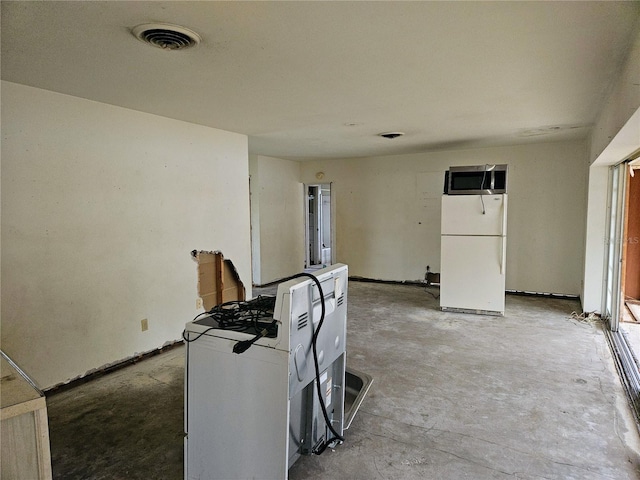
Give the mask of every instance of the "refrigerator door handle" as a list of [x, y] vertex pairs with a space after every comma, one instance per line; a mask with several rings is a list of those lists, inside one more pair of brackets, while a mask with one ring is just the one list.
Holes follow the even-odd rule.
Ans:
[[507, 224], [506, 226], [507, 221], [505, 209], [506, 207], [505, 203], [506, 201], [506, 197], [503, 197], [503, 200], [501, 204], [501, 216], [502, 220], [501, 225], [501, 234], [503, 237], [506, 236], [506, 232]]
[[506, 236], [503, 235], [501, 238], [501, 244], [500, 242], [501, 248], [500, 270], [500, 274], [503, 275], [505, 274], [506, 254]]

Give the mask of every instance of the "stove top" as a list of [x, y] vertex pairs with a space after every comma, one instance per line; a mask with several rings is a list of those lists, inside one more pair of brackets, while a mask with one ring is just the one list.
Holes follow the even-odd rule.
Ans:
[[213, 308], [205, 313], [203, 317], [193, 322], [199, 325], [222, 330], [228, 330], [245, 333], [252, 335], [257, 335], [266, 329], [267, 331], [266, 338], [276, 338], [278, 331], [277, 323], [273, 318], [275, 303], [275, 297], [269, 296], [260, 296], [248, 301], [236, 301], [223, 303]]

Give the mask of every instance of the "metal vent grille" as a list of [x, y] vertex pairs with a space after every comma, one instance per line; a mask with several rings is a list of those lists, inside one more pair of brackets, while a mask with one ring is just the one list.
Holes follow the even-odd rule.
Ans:
[[308, 322], [308, 312], [305, 312], [298, 317], [297, 329], [300, 330], [307, 326]]
[[337, 306], [341, 306], [343, 304], [344, 300], [344, 294], [340, 296], [337, 301]]
[[174, 25], [166, 24], [145, 24], [136, 26], [132, 30], [132, 34], [141, 41], [156, 47], [166, 50], [181, 50], [195, 46], [200, 43], [200, 36], [196, 33], [186, 28]]

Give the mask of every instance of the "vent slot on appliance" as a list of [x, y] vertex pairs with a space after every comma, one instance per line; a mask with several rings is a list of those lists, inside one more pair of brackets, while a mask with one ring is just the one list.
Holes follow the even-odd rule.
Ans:
[[306, 327], [308, 323], [308, 312], [305, 312], [298, 317], [297, 327], [298, 331]]
[[337, 301], [337, 305], [338, 307], [342, 305], [344, 301], [344, 294], [340, 296]]

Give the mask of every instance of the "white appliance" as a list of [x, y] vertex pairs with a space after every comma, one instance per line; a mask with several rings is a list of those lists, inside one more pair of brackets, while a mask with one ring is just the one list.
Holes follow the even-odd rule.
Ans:
[[443, 195], [442, 200], [441, 235], [441, 251], [440, 306], [442, 310], [452, 310], [483, 314], [504, 314], [505, 302], [505, 280], [507, 217], [507, 194], [495, 194], [491, 195]]
[[[315, 344], [319, 369], [315, 368], [312, 340], [320, 325], [322, 304], [317, 285], [309, 278], [298, 278], [281, 283], [278, 287], [269, 335], [258, 338], [255, 334], [237, 330], [207, 316], [187, 324], [185, 330], [186, 352], [185, 401], [185, 479], [252, 479], [279, 480], [288, 478], [288, 470], [302, 454], [321, 453], [320, 448], [337, 444], [334, 433], [327, 425], [327, 419], [335, 432], [342, 436], [344, 425], [347, 290], [348, 272], [346, 265], [337, 264], [314, 273], [323, 291], [325, 314]], [[233, 350], [239, 343], [254, 341], [249, 348], [237, 355]]]

